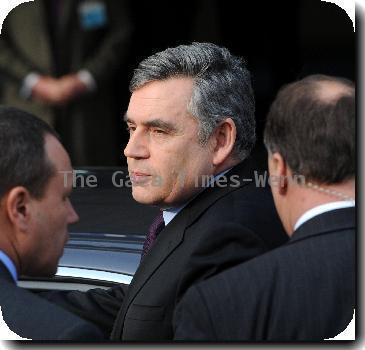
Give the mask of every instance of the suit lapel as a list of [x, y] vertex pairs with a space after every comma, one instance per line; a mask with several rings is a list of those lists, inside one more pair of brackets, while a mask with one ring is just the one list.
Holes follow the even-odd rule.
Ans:
[[187, 215], [180, 215], [161, 231], [153, 247], [141, 262], [141, 263], [129, 287], [128, 298], [131, 303], [135, 296], [143, 286], [147, 282], [149, 278], [167, 258], [177, 247], [182, 242], [187, 220]]
[[145, 257], [138, 268], [128, 288], [128, 292], [117, 317], [118, 322], [115, 322], [112, 332], [112, 337], [122, 337], [122, 332], [125, 314], [135, 297], [144, 285], [153, 274], [182, 241], [186, 225], [186, 215], [181, 215], [177, 217], [167, 226], [161, 231], [153, 247]]
[[304, 239], [317, 235], [331, 233], [335, 231], [355, 229], [356, 225], [356, 212], [354, 207], [350, 208], [338, 209], [330, 211], [314, 217], [299, 227], [293, 234], [288, 244]]

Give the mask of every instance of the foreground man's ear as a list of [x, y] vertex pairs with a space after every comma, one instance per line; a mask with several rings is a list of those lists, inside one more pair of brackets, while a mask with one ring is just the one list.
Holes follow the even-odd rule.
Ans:
[[231, 118], [227, 118], [217, 126], [212, 136], [213, 140], [213, 148], [214, 152], [213, 159], [213, 165], [218, 166], [224, 162], [231, 154], [236, 140], [236, 127], [234, 122]]
[[27, 189], [21, 186], [19, 186], [10, 190], [6, 197], [4, 201], [5, 205], [6, 211], [7, 216], [10, 222], [19, 229], [19, 231], [23, 232], [27, 231], [29, 223], [30, 217], [30, 208], [31, 198], [30, 194]]
[[288, 185], [289, 169], [286, 162], [280, 153], [276, 152], [272, 153], [269, 152], [268, 159], [268, 164], [270, 176], [271, 187], [276, 186], [279, 194], [284, 195], [287, 191]]

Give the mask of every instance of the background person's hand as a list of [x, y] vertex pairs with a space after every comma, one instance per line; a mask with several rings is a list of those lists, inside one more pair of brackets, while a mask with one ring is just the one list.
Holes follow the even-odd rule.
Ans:
[[39, 81], [35, 84], [32, 90], [32, 97], [36, 100], [49, 105], [63, 105], [68, 103], [87, 91], [86, 85], [79, 79], [77, 75], [73, 74], [64, 76], [58, 79], [48, 76], [44, 76], [40, 77]]
[[67, 102], [77, 98], [79, 96], [87, 92], [87, 87], [84, 82], [81, 81], [77, 75], [78, 74], [68, 74], [70, 75], [66, 75], [59, 79], [59, 84], [60, 84], [63, 95], [63, 97], [66, 101]]
[[37, 83], [34, 86], [32, 90], [32, 96], [34, 99], [46, 104], [59, 104], [63, 100], [62, 96], [62, 92], [58, 83], [57, 80], [49, 76], [41, 76]]

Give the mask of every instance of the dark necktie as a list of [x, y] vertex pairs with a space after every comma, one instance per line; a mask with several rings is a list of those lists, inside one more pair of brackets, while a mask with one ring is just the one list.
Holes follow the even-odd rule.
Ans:
[[157, 236], [165, 226], [165, 225], [163, 217], [163, 213], [162, 209], [156, 218], [155, 218], [150, 227], [143, 246], [142, 259], [143, 259], [153, 245], [157, 237]]

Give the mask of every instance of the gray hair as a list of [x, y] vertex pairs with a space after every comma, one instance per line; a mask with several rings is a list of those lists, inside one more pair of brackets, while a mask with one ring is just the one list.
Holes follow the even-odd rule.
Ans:
[[130, 92], [134, 91], [151, 81], [164, 80], [175, 77], [191, 77], [195, 83], [191, 99], [186, 109], [198, 120], [200, 126], [198, 136], [200, 144], [205, 145], [218, 124], [228, 118], [232, 118], [238, 131], [233, 151], [235, 157], [242, 160], [248, 157], [255, 143], [255, 104], [250, 73], [247, 68], [244, 60], [234, 56], [225, 48], [209, 43], [194, 43], [190, 45], [182, 45], [159, 52], [143, 60], [135, 70], [130, 83]]

